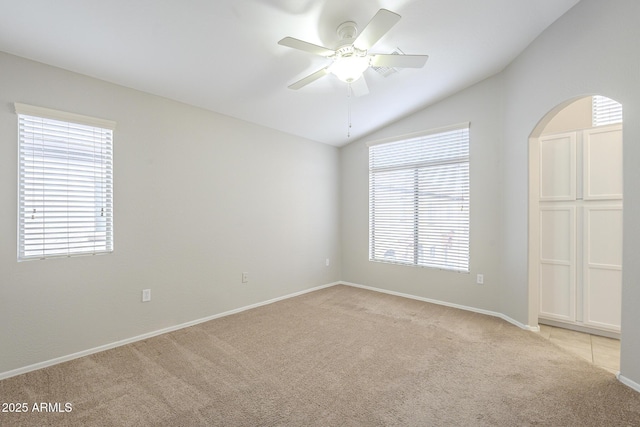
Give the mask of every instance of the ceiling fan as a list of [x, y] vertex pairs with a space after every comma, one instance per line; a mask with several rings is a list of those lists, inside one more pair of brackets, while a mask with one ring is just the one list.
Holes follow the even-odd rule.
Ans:
[[400, 20], [401, 16], [386, 9], [380, 9], [359, 34], [356, 23], [352, 21], [343, 22], [337, 29], [337, 33], [340, 38], [337, 48], [334, 50], [291, 37], [285, 37], [277, 44], [322, 56], [333, 60], [329, 65], [288, 86], [291, 89], [297, 90], [309, 84], [330, 73], [334, 75], [351, 86], [352, 83], [359, 82], [353, 86], [354, 95], [362, 95], [369, 92], [364, 78], [362, 78], [364, 71], [370, 67], [407, 68], [419, 68], [424, 67], [429, 55], [370, 54], [369, 49], [377, 42]]

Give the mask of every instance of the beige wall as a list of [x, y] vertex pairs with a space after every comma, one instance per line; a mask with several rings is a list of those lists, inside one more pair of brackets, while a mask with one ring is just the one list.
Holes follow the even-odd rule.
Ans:
[[637, 48], [640, 30], [636, 20], [640, 13], [640, 3], [634, 0], [618, 0], [614, 2], [603, 2], [595, 0], [583, 0], [552, 25], [535, 41], [503, 72], [505, 85], [504, 146], [504, 239], [503, 270], [504, 284], [501, 294], [501, 312], [531, 323], [537, 314], [537, 309], [529, 304], [527, 272], [528, 138], [539, 134], [547, 123], [540, 122], [547, 113], [563, 103], [586, 95], [601, 94], [622, 103], [624, 112], [624, 238], [621, 375], [640, 385], [640, 313], [637, 309], [637, 303], [640, 299], [640, 268], [634, 256], [640, 251], [640, 198], [640, 169], [636, 166], [640, 161], [640, 122], [630, 119], [640, 114], [640, 52]]
[[[168, 100], [0, 53], [0, 375], [9, 371], [180, 324], [339, 280], [340, 273], [338, 181], [339, 149]], [[16, 262], [17, 142], [14, 101], [114, 120], [118, 123], [114, 134], [115, 198], [115, 249], [114, 254], [22, 262]], [[141, 304], [141, 289], [152, 289], [152, 302]], [[241, 284], [241, 272], [249, 272], [250, 282]], [[325, 258], [330, 258], [331, 266], [325, 267]]]
[[544, 128], [543, 135], [552, 134], [591, 128], [592, 126], [592, 97], [589, 96], [575, 101], [570, 104], [555, 115]]
[[[624, 244], [621, 371], [623, 380], [634, 382], [640, 388], [640, 313], [636, 306], [640, 298], [640, 266], [634, 255], [640, 252], [640, 179], [640, 121], [628, 119], [640, 116], [640, 52], [637, 48], [640, 31], [636, 21], [640, 13], [640, 2], [629, 0], [602, 2], [598, 0], [583, 0], [544, 32], [503, 72], [388, 127], [366, 139], [373, 140], [465, 121], [471, 121], [471, 275], [449, 273], [437, 270], [387, 265], [367, 261], [367, 151], [364, 141], [357, 141], [341, 149], [342, 182], [343, 278], [349, 281], [414, 295], [498, 312], [523, 324], [534, 326], [537, 322], [537, 308], [529, 296], [528, 266], [528, 143], [530, 135], [538, 136], [549, 122], [543, 120], [547, 114], [585, 96], [600, 94], [622, 103], [624, 111]], [[475, 285], [475, 273], [485, 273], [485, 287]]]
[[[501, 167], [500, 146], [502, 89], [500, 78], [491, 78], [370, 136], [342, 148], [341, 156], [342, 168], [342, 237], [343, 262], [342, 279], [349, 282], [491, 311], [497, 310], [501, 283], [499, 252], [501, 243]], [[367, 142], [470, 121], [470, 253], [470, 274], [428, 268], [411, 267], [368, 261], [368, 155]], [[484, 285], [476, 285], [476, 276], [479, 272], [484, 274]]]

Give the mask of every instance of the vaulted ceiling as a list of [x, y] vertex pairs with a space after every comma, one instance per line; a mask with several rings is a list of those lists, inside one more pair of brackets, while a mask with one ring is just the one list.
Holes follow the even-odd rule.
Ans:
[[[546, 28], [580, 0], [189, 0], [0, 0], [0, 51], [6, 52], [118, 84], [169, 98], [320, 142], [340, 146], [363, 136], [502, 70]], [[381, 7], [397, 13], [403, 18], [369, 50], [373, 53], [390, 53], [399, 48], [404, 54], [429, 54], [429, 59], [422, 69], [399, 69], [386, 77], [371, 69], [364, 72], [370, 94], [348, 99], [347, 85], [330, 74], [298, 90], [287, 89], [288, 85], [329, 64], [330, 59], [278, 45], [280, 38], [290, 36], [333, 49], [338, 46], [337, 26], [345, 21], [355, 21], [362, 30]], [[348, 104], [351, 110], [351, 137], [347, 138]]]

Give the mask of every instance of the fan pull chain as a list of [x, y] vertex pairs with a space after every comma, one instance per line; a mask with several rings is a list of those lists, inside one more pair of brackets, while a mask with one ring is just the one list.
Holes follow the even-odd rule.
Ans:
[[347, 91], [348, 111], [348, 120], [347, 137], [350, 138], [350, 132], [352, 125], [351, 105], [351, 101], [352, 93], [351, 83], [347, 83]]

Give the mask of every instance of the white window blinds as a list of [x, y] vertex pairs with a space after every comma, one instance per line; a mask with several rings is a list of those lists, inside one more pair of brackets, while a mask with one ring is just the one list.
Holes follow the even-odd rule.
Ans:
[[370, 260], [445, 269], [465, 272], [469, 272], [469, 123], [451, 127], [395, 141], [377, 144], [369, 146], [369, 200]]
[[622, 110], [622, 105], [619, 103], [609, 98], [602, 96], [592, 96], [592, 104], [593, 126], [602, 126], [611, 124], [620, 123], [623, 121]]
[[112, 136], [115, 123], [109, 121], [15, 103], [18, 116], [19, 150], [19, 205], [18, 256], [19, 260], [109, 252], [113, 251], [113, 185]]

